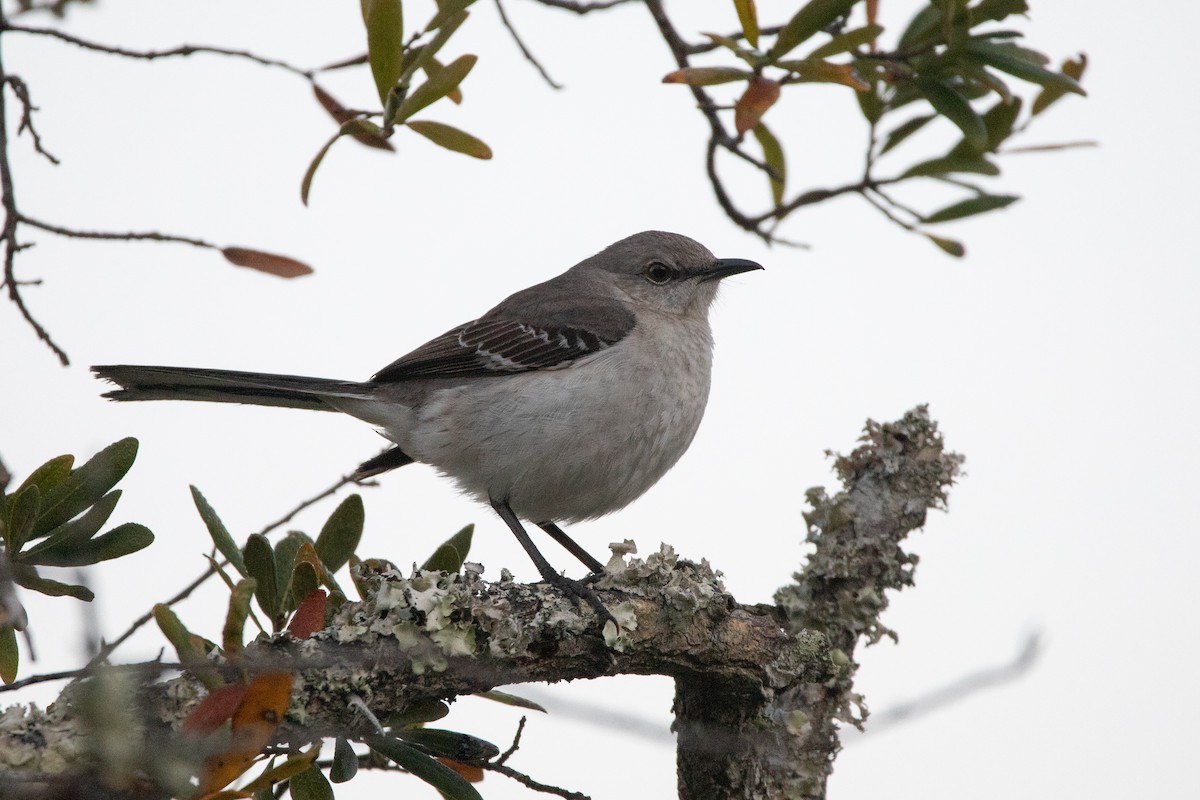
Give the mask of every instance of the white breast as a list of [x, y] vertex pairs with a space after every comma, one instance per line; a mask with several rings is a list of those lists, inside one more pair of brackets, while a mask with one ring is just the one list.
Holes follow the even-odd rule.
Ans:
[[413, 458], [436, 467], [481, 501], [507, 500], [517, 515], [535, 522], [554, 521], [571, 522], [598, 517], [624, 507], [650, 488], [680, 457], [694, 438], [708, 399], [713, 341], [706, 321], [687, 322], [675, 317], [653, 327], [664, 334], [651, 339], [642, 324], [616, 345], [567, 369], [531, 372], [476, 380], [432, 392], [420, 408], [413, 409], [412, 425], [401, 431], [389, 426], [388, 434]]

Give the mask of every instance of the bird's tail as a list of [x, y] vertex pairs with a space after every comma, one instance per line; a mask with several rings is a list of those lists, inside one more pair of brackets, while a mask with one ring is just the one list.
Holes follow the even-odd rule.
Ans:
[[369, 384], [308, 377], [197, 368], [124, 365], [91, 367], [96, 375], [121, 387], [103, 395], [117, 401], [178, 400], [224, 402], [330, 411], [344, 410], [337, 406], [337, 399], [364, 400], [371, 397]]

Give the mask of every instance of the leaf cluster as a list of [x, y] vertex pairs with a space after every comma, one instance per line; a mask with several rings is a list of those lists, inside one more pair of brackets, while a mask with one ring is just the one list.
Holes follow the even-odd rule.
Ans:
[[[251, 534], [240, 547], [202, 492], [192, 486], [193, 501], [215, 547], [233, 572], [211, 559], [231, 593], [220, 644], [191, 632], [170, 608], [161, 604], [154, 608], [154, 618], [182, 661], [210, 692], [184, 723], [184, 731], [207, 742], [200, 750], [209, 752], [200, 776], [200, 796], [214, 800], [267, 796], [286, 785], [294, 799], [314, 800], [334, 797], [332, 785], [354, 778], [364, 757], [373, 767], [391, 763], [425, 781], [449, 799], [477, 800], [480, 796], [470, 783], [483, 779], [481, 765], [500, 754], [496, 745], [465, 733], [425, 727], [450, 712], [446, 703], [433, 700], [410, 709], [403, 715], [382, 721], [374, 733], [336, 738], [333, 759], [324, 769], [315, 762], [321, 747], [293, 750], [283, 758], [262, 753], [278, 726], [262, 729], [263, 712], [280, 704], [281, 681], [278, 677], [245, 675], [242, 681], [231, 683], [210, 661], [216, 654], [236, 666], [242, 655], [245, 622], [257, 621], [252, 604], [266, 617], [259, 638], [283, 632], [299, 640], [322, 628], [347, 599], [333, 574], [350, 564], [352, 580], [361, 598], [369, 588], [362, 576], [373, 568], [391, 565], [374, 559], [360, 560], [356, 554], [364, 528], [364, 508], [360, 495], [351, 495], [338, 505], [315, 538], [294, 530], [275, 543], [260, 533]], [[474, 526], [466, 526], [441, 544], [420, 568], [458, 572], [468, 555]], [[543, 710], [522, 698], [491, 691], [484, 696], [506, 704]], [[261, 761], [262, 771], [239, 789], [224, 791], [224, 787]], [[354, 741], [367, 746], [365, 756], [355, 752]], [[290, 680], [281, 704], [285, 709]]]
[[[739, 37], [705, 34], [715, 49], [733, 55], [742, 65], [688, 66], [668, 74], [663, 81], [699, 87], [736, 83], [744, 85], [732, 106], [737, 137], [751, 131], [758, 141], [774, 208], [760, 219], [779, 222], [805, 202], [786, 200], [787, 164], [780, 138], [762, 122], [788, 85], [812, 83], [840, 84], [851, 88], [871, 132], [862, 182], [853, 187], [902, 228], [920, 233], [916, 226], [941, 223], [1004, 208], [1020, 198], [1012, 195], [991, 194], [956, 177], [964, 174], [993, 177], [1001, 173], [994, 158], [1011, 137], [1023, 131], [1031, 120], [1067, 94], [1086, 94], [1079, 82], [1087, 62], [1083, 55], [1052, 70], [1048, 56], [1018, 43], [1023, 34], [996, 24], [1028, 11], [1027, 0], [932, 0], [910, 20], [890, 50], [884, 47], [885, 28], [876, 18], [878, 4], [859, 0], [810, 0], [779, 27], [769, 47], [764, 43], [753, 0], [733, 0], [743, 29]], [[940, 118], [956, 127], [961, 137], [946, 153], [914, 162], [892, 178], [878, 179], [873, 172], [879, 159]], [[969, 196], [928, 214], [909, 210], [877, 189], [919, 178], [931, 178], [967, 191]], [[966, 249], [956, 242], [924, 233], [935, 244], [952, 255], [962, 255]], [[1038, 90], [1031, 102], [1013, 82], [1013, 78]], [[861, 7], [866, 20], [850, 24]]]
[[39, 567], [81, 568], [134, 553], [150, 545], [155, 536], [144, 525], [126, 522], [101, 533], [123, 493], [113, 488], [129, 470], [137, 456], [138, 440], [128, 437], [105, 448], [81, 466], [75, 468], [73, 455], [55, 457], [33, 471], [17, 489], [10, 493], [0, 492], [0, 535], [3, 545], [0, 578], [0, 676], [7, 684], [16, 678], [18, 659], [15, 631], [25, 629], [26, 619], [11, 583], [52, 597], [67, 596], [90, 602], [95, 594], [84, 585], [60, 582], [40, 574]]
[[[368, 114], [351, 112], [317, 84], [313, 84], [318, 101], [340, 126], [311, 161], [301, 183], [301, 199], [306, 205], [314, 175], [329, 150], [338, 139], [348, 136], [371, 148], [394, 150], [389, 140], [397, 127], [404, 127], [446, 149], [481, 159], [491, 159], [492, 152], [488, 145], [473, 135], [448, 124], [413, 117], [437, 101], [447, 98], [457, 104], [462, 102], [461, 84], [478, 61], [475, 55], [462, 55], [445, 65], [436, 57], [469, 15], [467, 9], [475, 0], [439, 0], [437, 11], [421, 30], [406, 41], [403, 0], [360, 0], [368, 47], [366, 56], [331, 65], [325, 69], [338, 69], [365, 63], [369, 65], [383, 110]], [[366, 116], [379, 116], [382, 122], [376, 123]]]

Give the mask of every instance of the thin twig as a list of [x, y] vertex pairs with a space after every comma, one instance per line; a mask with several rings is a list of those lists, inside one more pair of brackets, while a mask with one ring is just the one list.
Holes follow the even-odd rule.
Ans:
[[528, 717], [523, 715], [520, 719], [511, 745], [507, 750], [495, 759], [494, 764], [498, 765], [502, 765], [519, 749], [521, 737]]
[[39, 229], [65, 237], [101, 240], [136, 241], [155, 241], [187, 244], [206, 249], [222, 249], [217, 245], [200, 239], [157, 232], [123, 232], [89, 231], [68, 228], [32, 218], [20, 213], [17, 218], [20, 222]]
[[561, 797], [567, 800], [591, 800], [590, 796], [562, 788], [540, 783], [529, 776], [504, 765], [496, 763], [486, 762], [480, 765], [483, 769], [500, 773], [518, 782], [532, 790]]
[[261, 56], [248, 51], [208, 46], [182, 45], [166, 50], [137, 51], [119, 47], [101, 44], [77, 37], [52, 28], [38, 28], [4, 23], [0, 30], [51, 37], [89, 50], [136, 59], [147, 60], [176, 57], [186, 57], [195, 54], [210, 54], [245, 59], [261, 65], [280, 68], [311, 81], [314, 75], [312, 70], [306, 70], [280, 60]]
[[[7, 97], [2, 87], [11, 85], [0, 58], [0, 192], [5, 216], [0, 236], [4, 246], [3, 261], [3, 283], [11, 300], [38, 337], [55, 353], [64, 367], [70, 363], [66, 352], [56, 344], [42, 325], [35, 319], [25, 303], [20, 291], [20, 284], [15, 275], [15, 254], [29, 245], [21, 245], [17, 238], [17, 228], [20, 218], [17, 208], [12, 170], [9, 161], [9, 146], [7, 134]], [[1, 11], [0, 12], [0, 26], [8, 24]]]
[[35, 151], [43, 156], [53, 164], [57, 165], [61, 162], [43, 147], [41, 139], [33, 124], [32, 117], [32, 112], [39, 109], [32, 104], [27, 84], [18, 76], [10, 74], [6, 79], [23, 107], [22, 117], [17, 130], [18, 135], [24, 131], [28, 131], [32, 139]]
[[564, 88], [562, 84], [555, 82], [541, 64], [524, 43], [509, 19], [504, 8], [501, 0], [494, 1], [502, 23], [509, 33], [527, 61], [534, 67], [549, 86], [557, 91]]
[[633, 0], [598, 0], [594, 2], [574, 2], [570, 0], [534, 0], [542, 5], [571, 11], [580, 14], [584, 14], [594, 11], [603, 10], [631, 2]]

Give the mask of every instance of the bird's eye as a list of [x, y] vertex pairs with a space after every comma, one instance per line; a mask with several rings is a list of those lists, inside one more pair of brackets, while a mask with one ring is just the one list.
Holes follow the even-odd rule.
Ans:
[[674, 277], [675, 271], [664, 263], [655, 261], [650, 263], [646, 268], [645, 273], [646, 278], [651, 282], [655, 284], [660, 285], [667, 283]]

